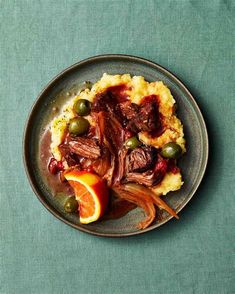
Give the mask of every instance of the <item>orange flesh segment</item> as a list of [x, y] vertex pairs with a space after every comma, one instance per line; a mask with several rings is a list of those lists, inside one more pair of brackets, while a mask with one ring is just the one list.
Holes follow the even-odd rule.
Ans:
[[106, 209], [108, 204], [109, 192], [108, 188], [105, 182], [97, 175], [90, 172], [74, 170], [69, 172], [65, 173], [65, 177], [74, 190], [76, 198], [79, 203], [80, 209], [79, 207], [80, 221], [81, 223], [86, 224], [96, 221], [103, 215]]
[[74, 189], [76, 197], [80, 204], [79, 209], [80, 213], [80, 217], [85, 218], [89, 217], [95, 213], [95, 203], [93, 197], [86, 187], [80, 183], [75, 181], [69, 181], [71, 185]]

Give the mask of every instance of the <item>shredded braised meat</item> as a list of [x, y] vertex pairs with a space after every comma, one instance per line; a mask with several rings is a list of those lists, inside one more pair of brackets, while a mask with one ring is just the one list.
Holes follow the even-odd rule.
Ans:
[[123, 125], [125, 125], [127, 129], [135, 133], [142, 132], [140, 131], [149, 132], [154, 132], [160, 129], [161, 124], [160, 123], [160, 118], [158, 112], [158, 105], [157, 98], [155, 95], [151, 95], [144, 98], [142, 104], [138, 105], [129, 101], [127, 101], [120, 103], [116, 106], [116, 111], [120, 114]]
[[59, 145], [59, 149], [63, 158], [66, 162], [69, 167], [71, 167], [79, 164], [79, 159], [78, 157], [75, 153], [71, 152], [71, 151], [67, 143], [64, 143]]
[[106, 112], [104, 115], [104, 124], [105, 122], [104, 131], [104, 136], [106, 140], [106, 143], [107, 141], [110, 149], [111, 149], [111, 153], [115, 154], [119, 153], [117, 152], [122, 148], [124, 141], [125, 137], [124, 136], [124, 130], [121, 124], [114, 113], [112, 112]]
[[125, 178], [127, 182], [133, 182], [141, 184], [147, 186], [154, 186], [158, 184], [162, 180], [165, 175], [167, 171], [167, 160], [163, 159], [159, 154], [158, 157], [157, 162], [154, 167], [155, 168], [153, 168], [141, 173], [139, 172], [129, 172], [126, 174], [126, 178]]
[[103, 147], [102, 149], [102, 153], [101, 157], [97, 158], [96, 160], [92, 161], [92, 168], [98, 175], [102, 177], [105, 176], [109, 169], [111, 164], [111, 155], [107, 147]]
[[127, 100], [127, 95], [122, 92], [128, 88], [124, 85], [118, 85], [120, 86], [115, 86], [111, 87], [104, 92], [102, 93], [97, 94], [94, 100], [94, 102], [92, 106], [92, 112], [109, 111], [111, 111], [117, 113], [119, 112], [119, 109], [118, 104], [121, 104], [122, 102]]
[[156, 149], [152, 147], [148, 146], [144, 146], [146, 147], [141, 147], [137, 148], [130, 152], [130, 153], [127, 158], [128, 166], [128, 172], [144, 172], [153, 167], [155, 162], [156, 156]]
[[130, 102], [130, 101], [126, 101], [119, 104], [118, 105], [117, 109], [119, 109], [123, 117], [129, 120], [131, 120], [135, 118], [138, 114], [139, 110], [139, 106], [136, 104]]
[[133, 182], [141, 184], [147, 186], [153, 186], [157, 184], [161, 179], [158, 175], [157, 175], [151, 170], [149, 170], [143, 173], [138, 173], [134, 172], [130, 173], [127, 173], [126, 177], [126, 181], [129, 182]]
[[97, 95], [95, 99], [93, 104], [92, 105], [92, 112], [97, 112], [113, 110], [114, 111], [116, 103], [116, 101], [114, 97], [110, 91], [106, 91], [106, 92], [101, 93]]
[[77, 137], [76, 140], [70, 141], [69, 144], [68, 144], [71, 151], [71, 152], [83, 157], [92, 159], [96, 159], [101, 155], [101, 151], [99, 146], [96, 140], [94, 139], [85, 138], [81, 137]]
[[146, 218], [138, 224], [139, 228], [146, 228], [155, 220], [156, 212], [154, 205], [160, 206], [166, 210], [172, 215], [176, 216], [175, 212], [168, 207], [167, 204], [151, 191], [151, 187], [160, 183], [167, 171], [178, 172], [177, 168], [173, 161], [166, 160], [160, 156], [157, 149], [153, 147], [144, 145], [138, 147], [133, 150], [129, 150], [125, 145], [125, 140], [143, 131], [149, 133], [157, 131], [161, 125], [158, 110], [158, 103], [157, 96], [153, 95], [145, 97], [140, 105], [132, 103], [126, 98], [125, 87], [123, 85], [116, 87], [112, 87], [104, 92], [97, 95], [95, 98], [91, 108], [91, 116], [95, 123], [86, 135], [73, 137], [68, 134], [65, 138], [64, 142], [59, 147], [62, 157], [62, 161], [65, 161], [69, 167], [77, 167], [83, 170], [91, 170], [107, 181], [107, 185], [115, 191], [118, 197], [123, 202], [128, 201], [132, 203], [132, 207], [139, 206], [146, 212]]
[[104, 177], [107, 181], [110, 186], [118, 182], [121, 177], [119, 173], [123, 170], [119, 167], [120, 163], [118, 159], [119, 155], [119, 151], [122, 147], [124, 143], [125, 136], [124, 130], [122, 126], [116, 116], [110, 108], [109, 111], [103, 111], [98, 114], [99, 121], [101, 133], [100, 136], [100, 140], [102, 140], [104, 145], [107, 147], [111, 155], [111, 163], [110, 167]]
[[156, 100], [154, 101], [147, 101], [142, 104], [140, 110], [139, 114], [136, 119], [136, 124], [137, 128], [141, 131], [151, 132], [156, 130], [159, 126], [158, 109]]
[[119, 185], [124, 176], [126, 172], [126, 156], [128, 152], [128, 150], [124, 147], [118, 152], [118, 156], [116, 158], [116, 166], [114, 172], [113, 185]]

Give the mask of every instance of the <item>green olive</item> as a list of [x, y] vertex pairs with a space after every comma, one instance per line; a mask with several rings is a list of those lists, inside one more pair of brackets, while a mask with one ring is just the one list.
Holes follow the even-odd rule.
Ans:
[[125, 144], [128, 149], [134, 149], [141, 145], [141, 143], [135, 135], [134, 137], [132, 137], [127, 140], [126, 140]]
[[79, 100], [75, 102], [74, 107], [75, 112], [79, 115], [81, 116], [85, 116], [89, 114], [91, 109], [91, 105], [89, 101], [85, 99], [79, 99]]
[[162, 147], [161, 154], [163, 157], [171, 159], [175, 159], [179, 158], [182, 153], [182, 148], [177, 143], [173, 142], [170, 142], [166, 144]]
[[74, 196], [73, 197], [69, 197], [65, 203], [64, 206], [64, 210], [69, 213], [70, 213], [74, 212], [78, 210], [78, 203]]
[[88, 120], [82, 117], [78, 117], [70, 120], [69, 125], [69, 133], [73, 135], [81, 135], [87, 132], [89, 128], [90, 124], [89, 124]]

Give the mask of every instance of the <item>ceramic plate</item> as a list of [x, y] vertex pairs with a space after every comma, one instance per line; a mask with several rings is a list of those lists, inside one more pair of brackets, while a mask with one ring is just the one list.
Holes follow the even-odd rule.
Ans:
[[33, 189], [38, 198], [47, 209], [55, 216], [69, 225], [79, 230], [99, 236], [118, 237], [128, 236], [143, 233], [155, 229], [173, 218], [166, 213], [163, 213], [163, 220], [154, 222], [149, 228], [140, 231], [136, 227], [137, 222], [145, 216], [141, 209], [134, 209], [121, 219], [100, 221], [87, 225], [80, 224], [78, 215], [74, 214], [66, 214], [63, 210], [63, 208], [52, 194], [50, 189], [40, 167], [39, 156], [39, 143], [42, 135], [46, 127], [53, 117], [53, 108], [56, 107], [60, 108], [65, 101], [65, 93], [73, 91], [79, 85], [84, 81], [95, 82], [100, 79], [103, 73], [114, 74], [121, 74], [128, 73], [132, 75], [139, 75], [144, 76], [147, 81], [152, 81], [161, 80], [169, 87], [177, 103], [177, 113], [183, 124], [187, 146], [187, 152], [179, 161], [179, 165], [182, 171], [184, 184], [180, 191], [170, 193], [164, 198], [169, 205], [179, 213], [192, 197], [196, 191], [204, 175], [208, 158], [208, 139], [207, 132], [204, 120], [198, 106], [190, 93], [180, 80], [167, 70], [155, 63], [138, 57], [123, 55], [102, 55], [89, 58], [71, 66], [58, 75], [46, 86], [37, 99], [31, 111], [26, 125], [24, 137], [24, 162], [28, 178]]

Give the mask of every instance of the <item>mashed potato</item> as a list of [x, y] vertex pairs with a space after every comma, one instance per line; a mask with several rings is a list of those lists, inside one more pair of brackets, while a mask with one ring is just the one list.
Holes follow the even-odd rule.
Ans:
[[[161, 148], [165, 144], [173, 141], [180, 145], [184, 153], [185, 151], [185, 142], [182, 123], [177, 117], [174, 112], [175, 106], [174, 108], [175, 101], [170, 91], [164, 83], [160, 81], [152, 82], [148, 82], [141, 76], [136, 76], [132, 77], [128, 74], [120, 75], [113, 75], [103, 74], [102, 78], [94, 84], [91, 90], [86, 89], [68, 101], [62, 109], [60, 114], [52, 122], [50, 127], [52, 136], [51, 149], [52, 154], [57, 160], [61, 160], [61, 155], [58, 147], [63, 140], [64, 134], [69, 120], [75, 116], [73, 109], [74, 103], [79, 99], [86, 99], [92, 102], [97, 94], [103, 92], [110, 87], [125, 84], [129, 90], [125, 91], [132, 103], [140, 104], [143, 97], [149, 95], [157, 95], [159, 98], [159, 111], [161, 115], [164, 128], [164, 132], [160, 136], [153, 138], [144, 132], [139, 133], [139, 139], [146, 144], [151, 145], [157, 148]], [[183, 184], [180, 172], [175, 174], [168, 172], [161, 183], [154, 188], [156, 192], [164, 195], [171, 191], [179, 190], [182, 184]], [[92, 125], [94, 123], [89, 115], [87, 118]]]

